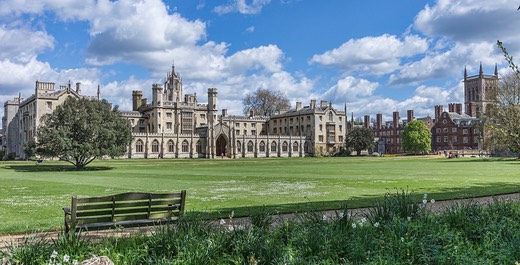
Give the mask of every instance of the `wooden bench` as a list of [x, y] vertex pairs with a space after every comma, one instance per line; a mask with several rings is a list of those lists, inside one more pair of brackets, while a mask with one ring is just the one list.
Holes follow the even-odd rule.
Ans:
[[179, 193], [159, 194], [136, 192], [123, 193], [114, 195], [95, 197], [87, 197], [79, 198], [73, 195], [72, 199], [71, 208], [63, 208], [65, 216], [65, 232], [68, 236], [69, 231], [88, 230], [97, 230], [114, 228], [119, 227], [131, 227], [156, 225], [173, 222], [179, 219], [184, 214], [186, 194], [185, 189]]

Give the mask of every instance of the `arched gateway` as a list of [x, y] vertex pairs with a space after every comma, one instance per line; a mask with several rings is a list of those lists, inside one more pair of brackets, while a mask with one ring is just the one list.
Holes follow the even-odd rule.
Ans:
[[216, 154], [217, 156], [221, 156], [223, 154], [224, 156], [228, 156], [228, 142], [224, 134], [220, 134], [216, 141]]

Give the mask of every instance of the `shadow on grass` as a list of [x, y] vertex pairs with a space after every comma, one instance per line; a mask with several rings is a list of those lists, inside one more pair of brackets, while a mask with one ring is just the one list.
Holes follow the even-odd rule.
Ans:
[[[435, 162], [444, 163], [453, 163], [458, 162], [462, 163], [483, 162], [520, 162], [520, 159], [511, 157], [503, 158], [474, 158], [472, 157], [471, 159], [463, 158], [449, 158], [438, 160]], [[520, 165], [520, 163], [510, 163], [512, 164], [516, 164]]]
[[53, 172], [76, 171], [80, 172], [89, 171], [101, 171], [112, 170], [114, 167], [98, 166], [87, 166], [81, 170], [77, 170], [74, 166], [70, 165], [14, 165], [9, 165], [4, 167], [5, 169], [12, 170], [19, 172]]
[[[332, 210], [341, 210], [346, 208], [351, 209], [375, 206], [377, 201], [383, 198], [384, 194], [377, 195], [366, 195], [353, 197], [346, 200], [312, 201], [282, 204], [238, 207], [230, 208], [221, 208], [210, 211], [191, 211], [187, 214], [194, 214], [209, 219], [228, 218], [232, 211], [236, 217], [242, 217], [258, 215], [266, 212], [270, 214], [297, 213]], [[520, 193], [520, 184], [516, 183], [485, 183], [487, 184], [458, 188], [442, 188], [428, 193], [428, 199], [434, 199], [437, 201], [441, 201], [459, 199], [468, 199], [488, 196], [492, 196], [517, 193]], [[403, 187], [388, 189], [386, 193], [395, 194], [403, 189], [411, 193], [412, 199], [418, 203], [421, 203], [425, 190], [423, 187], [420, 192]]]

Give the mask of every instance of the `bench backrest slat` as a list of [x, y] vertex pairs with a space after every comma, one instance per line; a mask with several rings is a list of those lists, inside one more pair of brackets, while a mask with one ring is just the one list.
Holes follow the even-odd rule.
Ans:
[[178, 193], [162, 194], [158, 194], [138, 192], [131, 192], [118, 194], [109, 196], [90, 197], [78, 198], [73, 195], [72, 202], [72, 214], [71, 219], [73, 226], [95, 223], [106, 223], [139, 220], [176, 220], [183, 215], [186, 193], [184, 190]]
[[139, 200], [148, 200], [150, 195], [151, 199], [172, 198], [181, 198], [182, 194], [183, 193], [160, 194], [140, 193], [136, 193], [131, 192], [127, 193], [124, 193], [108, 196], [90, 197], [78, 198], [78, 203], [82, 204], [83, 203], [106, 202], [111, 202], [113, 197], [116, 201]]

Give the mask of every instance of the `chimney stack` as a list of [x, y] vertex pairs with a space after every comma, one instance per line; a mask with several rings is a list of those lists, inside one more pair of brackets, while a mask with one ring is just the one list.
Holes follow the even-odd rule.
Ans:
[[296, 111], [299, 111], [302, 107], [302, 102], [296, 102]]
[[370, 126], [370, 115], [364, 115], [364, 126], [365, 128], [369, 128]]
[[399, 113], [398, 111], [394, 111], [393, 114], [393, 126], [394, 128], [398, 128], [399, 126], [399, 119], [400, 121]]
[[227, 109], [222, 109], [222, 117], [226, 117], [227, 115]]
[[440, 118], [443, 112], [443, 105], [436, 105], [435, 108], [435, 119], [437, 122]]
[[455, 106], [455, 112], [460, 115], [462, 115], [462, 104], [460, 103], [456, 103]]
[[382, 115], [383, 114], [380, 113], [376, 114], [376, 123], [377, 129], [381, 129], [382, 127]]
[[316, 107], [316, 100], [312, 99], [310, 103], [310, 109], [314, 110]]
[[414, 111], [412, 110], [407, 110], [407, 123], [410, 123], [413, 119], [414, 121]]
[[325, 100], [321, 100], [320, 105], [320, 106], [322, 109], [326, 109], [328, 104], [327, 105], [327, 101]]

